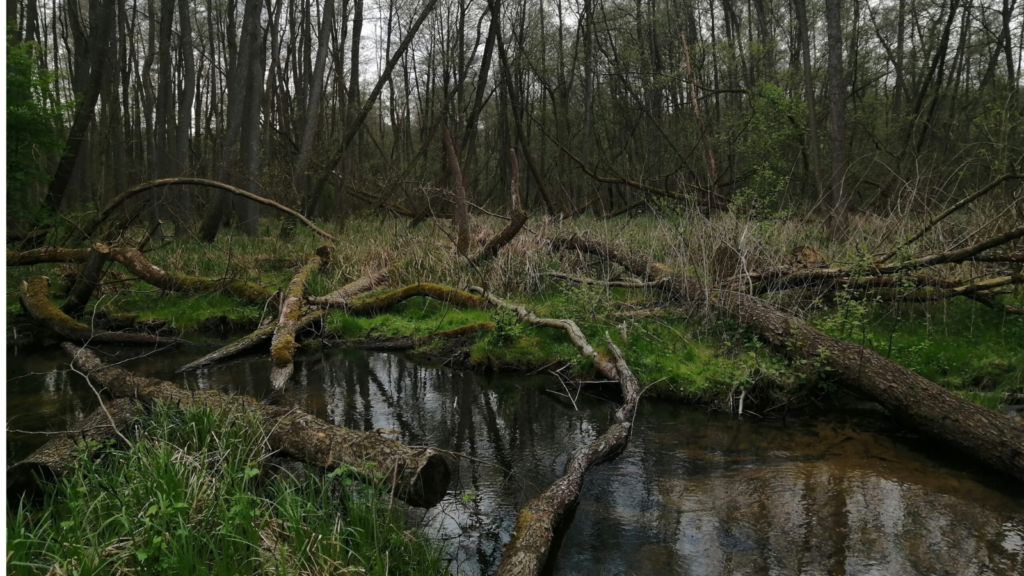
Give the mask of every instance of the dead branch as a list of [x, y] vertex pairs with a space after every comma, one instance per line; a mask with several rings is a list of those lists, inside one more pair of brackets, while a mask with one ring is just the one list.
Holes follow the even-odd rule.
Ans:
[[73, 318], [82, 313], [102, 278], [103, 272], [110, 255], [110, 248], [104, 244], [97, 242], [91, 247], [90, 252], [75, 283], [69, 293], [66, 301], [62, 309], [67, 315]]
[[214, 188], [226, 191], [234, 195], [240, 196], [285, 213], [297, 219], [316, 233], [326, 239], [337, 243], [337, 238], [318, 227], [305, 217], [297, 212], [276, 202], [241, 189], [221, 182], [205, 179], [180, 177], [182, 178], [166, 178], [142, 183], [130, 189], [118, 196], [102, 209], [95, 219], [83, 228], [85, 234], [90, 237], [96, 230], [118, 207], [131, 198], [146, 191], [161, 187], [172, 186], [190, 185]]

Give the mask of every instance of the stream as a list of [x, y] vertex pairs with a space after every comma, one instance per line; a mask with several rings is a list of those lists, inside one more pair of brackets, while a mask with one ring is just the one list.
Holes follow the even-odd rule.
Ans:
[[[1024, 573], [1024, 489], [948, 454], [931, 442], [892, 430], [883, 418], [835, 414], [767, 419], [733, 416], [660, 400], [643, 400], [628, 449], [617, 459], [592, 469], [567, 529], [557, 542], [549, 568], [553, 574], [806, 575], [1018, 575]], [[410, 360], [402, 355], [333, 350], [300, 359], [291, 390], [273, 401], [299, 407], [333, 423], [355, 429], [395, 431], [402, 443], [435, 446], [469, 456], [459, 462], [448, 497], [433, 510], [409, 510], [410, 521], [447, 547], [452, 572], [470, 575], [492, 573], [510, 536], [517, 509], [556, 478], [571, 451], [604, 431], [614, 402], [584, 393], [571, 402], [558, 380], [548, 376], [481, 375]], [[68, 371], [67, 358], [59, 348], [8, 351], [7, 428], [30, 431], [65, 429], [96, 407], [96, 398], [81, 377]], [[269, 398], [270, 360], [265, 356], [243, 358], [183, 376], [173, 370], [203, 354], [204, 350], [166, 351], [139, 358], [139, 350], [104, 349], [105, 362], [124, 361], [123, 368], [190, 386]], [[9, 432], [7, 438], [8, 464], [16, 462], [47, 440], [45, 436]]]

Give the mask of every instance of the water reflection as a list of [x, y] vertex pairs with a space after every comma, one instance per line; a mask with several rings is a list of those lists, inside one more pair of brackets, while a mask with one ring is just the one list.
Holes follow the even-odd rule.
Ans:
[[[552, 571], [558, 574], [1016, 574], [1024, 572], [1024, 496], [933, 460], [856, 422], [798, 420], [750, 423], [654, 401], [642, 403], [630, 448], [617, 460], [592, 470], [571, 524], [561, 539]], [[557, 477], [570, 450], [595, 437], [608, 424], [610, 403], [583, 395], [577, 411], [540, 390], [558, 384], [543, 378], [487, 377], [414, 363], [395, 355], [332, 351], [297, 364], [295, 387], [271, 400], [305, 409], [339, 425], [391, 434], [408, 444], [428, 444], [463, 454], [450, 496], [432, 511], [410, 511], [412, 519], [449, 546], [453, 571], [474, 575], [493, 571], [511, 531], [517, 508]], [[8, 417], [12, 429], [59, 429], [90, 411], [95, 398], [80, 379], [63, 371], [64, 359], [58, 350], [11, 356], [8, 366]], [[249, 358], [175, 379], [191, 386], [242, 393], [270, 400], [269, 361]], [[127, 368], [170, 379], [174, 369], [202, 352], [159, 355], [125, 363]], [[13, 459], [24, 455], [45, 438], [8, 435], [8, 449]]]

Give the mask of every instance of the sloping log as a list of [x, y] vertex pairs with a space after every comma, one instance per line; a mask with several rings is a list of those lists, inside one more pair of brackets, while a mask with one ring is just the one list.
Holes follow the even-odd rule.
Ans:
[[172, 292], [193, 293], [226, 292], [240, 299], [262, 305], [272, 298], [276, 292], [255, 284], [235, 279], [207, 279], [163, 270], [147, 259], [139, 250], [131, 248], [113, 250], [113, 258], [141, 280], [158, 288]]
[[389, 270], [386, 269], [360, 278], [348, 284], [347, 284], [325, 296], [319, 297], [310, 297], [306, 300], [313, 305], [342, 307], [346, 306], [349, 300], [363, 293], [375, 288], [386, 281], [389, 275]]
[[105, 404], [106, 412], [101, 408], [96, 410], [69, 431], [55, 436], [20, 462], [7, 469], [7, 492], [9, 500], [21, 494], [34, 494], [41, 488], [40, 482], [63, 476], [73, 467], [78, 457], [81, 442], [102, 444], [117, 437], [118, 431], [127, 428], [143, 411], [133, 399], [123, 398]]
[[67, 315], [73, 318], [81, 314], [102, 278], [103, 271], [110, 256], [110, 248], [102, 243], [98, 242], [93, 244], [79, 276], [69, 293], [66, 301], [62, 309]]
[[[262, 305], [274, 296], [275, 292], [256, 284], [234, 279], [207, 279], [165, 271], [148, 260], [139, 250], [132, 248], [111, 248], [111, 258], [123, 266], [138, 278], [158, 288], [169, 291], [189, 293], [212, 292], [226, 292], [244, 300]], [[90, 253], [89, 249], [44, 248], [21, 252], [7, 250], [7, 266], [19, 266], [63, 262], [78, 263], [85, 262]]]
[[90, 249], [77, 249], [57, 247], [46, 247], [22, 251], [8, 249], [6, 253], [6, 263], [7, 267], [16, 266], [26, 266], [47, 263], [83, 263], [89, 257]]
[[474, 293], [482, 294], [484, 299], [495, 307], [509, 310], [515, 313], [520, 320], [535, 326], [552, 328], [564, 331], [582, 356], [593, 362], [596, 368], [601, 375], [610, 380], [619, 380], [619, 375], [613, 362], [596, 351], [589, 343], [582, 331], [574, 321], [567, 319], [543, 318], [536, 315], [522, 306], [511, 304], [485, 291], [479, 287], [473, 287], [469, 290]]
[[[268, 325], [261, 327], [249, 334], [196, 360], [177, 369], [177, 374], [205, 367], [252, 349], [272, 339], [278, 322], [274, 321]], [[296, 332], [300, 331], [308, 326], [317, 322], [324, 318], [330, 311], [322, 309], [310, 312], [302, 316], [298, 321], [296, 327]]]
[[540, 574], [548, 558], [554, 536], [554, 531], [567, 512], [577, 503], [586, 472], [596, 464], [614, 458], [626, 448], [631, 430], [632, 422], [641, 393], [639, 383], [628, 367], [620, 351], [606, 334], [608, 345], [614, 357], [609, 367], [617, 376], [622, 392], [623, 402], [613, 415], [613, 423], [601, 436], [573, 452], [561, 476], [549, 487], [526, 503], [518, 513], [511, 541], [506, 546], [496, 574], [500, 576], [531, 576]]
[[475, 295], [443, 285], [428, 283], [417, 283], [377, 296], [356, 301], [349, 304], [346, 309], [347, 313], [358, 316], [368, 316], [381, 313], [411, 298], [419, 296], [427, 297], [459, 307], [478, 308], [486, 308], [489, 304], [487, 300]]
[[98, 344], [143, 345], [168, 345], [178, 343], [187, 343], [184, 340], [154, 336], [138, 333], [108, 332], [94, 329], [69, 317], [49, 299], [49, 279], [44, 276], [33, 276], [22, 282], [20, 297], [22, 305], [28, 314], [45, 328], [66, 339], [81, 342], [90, 342]]
[[622, 266], [635, 275], [650, 281], [667, 279], [657, 285], [669, 295], [685, 303], [706, 303], [714, 312], [737, 321], [793, 359], [823, 364], [837, 380], [875, 400], [904, 422], [960, 451], [1020, 480], [1024, 480], [1024, 425], [967, 400], [877, 353], [858, 345], [826, 335], [800, 319], [792, 316], [751, 295], [723, 290], [712, 290], [709, 295], [698, 281], [670, 273], [666, 267], [636, 253], [630, 253], [612, 244], [578, 236], [556, 238], [552, 244], [555, 249], [575, 250], [607, 259]]
[[83, 228], [86, 235], [92, 235], [101, 224], [120, 206], [132, 197], [155, 188], [170, 186], [199, 186], [219, 189], [234, 195], [242, 197], [285, 213], [298, 220], [322, 237], [333, 242], [337, 242], [337, 238], [314, 225], [311, 221], [299, 213], [276, 202], [241, 189], [221, 182], [198, 178], [179, 177], [160, 179], [142, 183], [126, 191], [118, 196], [102, 209], [95, 219]]
[[489, 240], [481, 250], [475, 255], [471, 259], [474, 264], [480, 264], [492, 259], [497, 256], [501, 249], [511, 242], [519, 233], [525, 225], [528, 219], [528, 213], [521, 211], [514, 213], [512, 218], [505, 227]]
[[292, 375], [294, 368], [294, 354], [298, 346], [296, 339], [305, 288], [308, 277], [330, 262], [332, 247], [324, 245], [309, 257], [292, 279], [283, 296], [278, 319], [271, 343], [271, 356], [273, 363], [270, 377], [273, 389], [281, 389]]
[[169, 382], [138, 376], [119, 368], [105, 366], [92, 351], [66, 343], [63, 348], [73, 359], [73, 365], [107, 390], [111, 395], [121, 398], [135, 398], [147, 406], [156, 402], [179, 407], [205, 406], [226, 410], [252, 410], [267, 421], [267, 429], [272, 431], [267, 441], [272, 449], [315, 466], [330, 469], [347, 464], [362, 473], [369, 464], [373, 472], [381, 474], [394, 495], [414, 506], [431, 507], [443, 499], [451, 477], [450, 465], [441, 453], [431, 448], [409, 447], [373, 432], [359, 432], [330, 424], [307, 413], [293, 408], [263, 405], [251, 397], [224, 394], [217, 391], [192, 391], [183, 389]]

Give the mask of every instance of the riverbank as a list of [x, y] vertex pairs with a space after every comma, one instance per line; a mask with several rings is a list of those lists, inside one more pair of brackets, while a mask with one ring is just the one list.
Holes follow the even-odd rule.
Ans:
[[[796, 243], [811, 244], [831, 262], [854, 262], [877, 223], [866, 222], [845, 244], [834, 244], [821, 235], [814, 225], [795, 222], [741, 222], [727, 215], [711, 220], [644, 217], [615, 224], [586, 218], [556, 224], [537, 219], [494, 260], [479, 268], [454, 255], [447, 235], [431, 221], [412, 229], [402, 220], [356, 219], [330, 231], [340, 239], [329, 267], [310, 275], [306, 293], [320, 296], [350, 281], [386, 269], [390, 287], [431, 280], [462, 288], [478, 284], [543, 316], [574, 319], [592, 343], [604, 342], [604, 333], [612, 335], [647, 392], [728, 408], [743, 396], [748, 404], [769, 407], [796, 404], [830, 393], [833, 387], [813, 366], [791, 362], [733, 323], [716, 319], [699, 308], [680, 309], [656, 291], [565, 283], [550, 273], [616, 278], [620, 273], [613, 267], [552, 255], [544, 243], [554, 234], [581, 231], [637, 247], [707, 282], [736, 270], [723, 270], [725, 257], [713, 247], [731, 236], [741, 235], [741, 266], [761, 268], [787, 262]], [[899, 303], [870, 298], [851, 290], [817, 295], [804, 292], [774, 295], [772, 301], [830, 334], [862, 344], [989, 408], [1016, 403], [1024, 388], [1024, 319], [962, 298], [925, 303]], [[456, 360], [476, 370], [553, 371], [578, 379], [594, 379], [593, 366], [581, 358], [563, 333], [526, 326], [507, 313], [454, 307], [417, 297], [375, 317], [361, 318], [334, 311], [302, 343], [313, 350], [323, 341], [364, 345], [414, 338], [413, 349], [422, 354]], [[120, 272], [115, 264], [84, 318], [99, 325], [131, 324], [130, 315], [139, 329], [210, 339], [231, 339], [252, 330], [274, 310], [224, 294], [180, 294], [163, 292]], [[288, 242], [277, 239], [276, 224], [268, 221], [258, 238], [225, 233], [212, 245], [181, 238], [146, 255], [164, 269], [202, 277], [239, 279], [266, 287], [271, 292], [285, 286], [304, 255], [313, 251], [321, 240], [303, 228]], [[47, 274], [58, 302], [73, 266], [46, 264], [8, 269], [8, 323], [17, 329], [20, 310], [15, 289], [23, 277]], [[433, 333], [489, 322], [494, 328], [463, 336], [455, 343], [430, 338]], [[474, 219], [479, 238], [502, 224], [500, 219]], [[960, 279], [977, 273], [978, 264], [963, 264], [952, 271]], [[1000, 299], [1007, 304], [1024, 302], [1020, 287]]]

